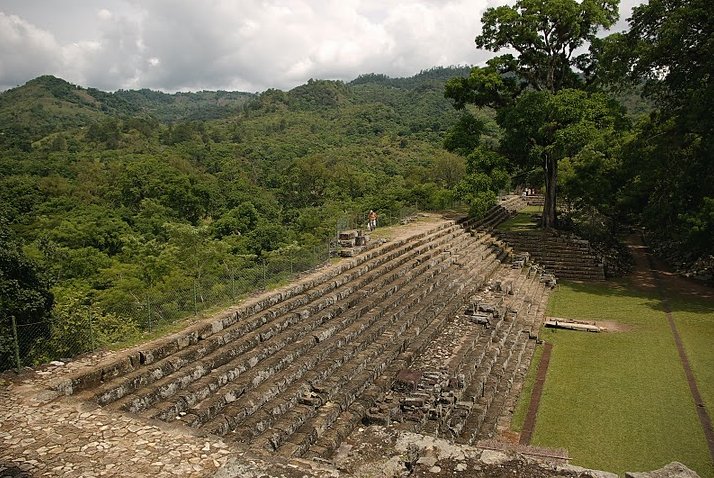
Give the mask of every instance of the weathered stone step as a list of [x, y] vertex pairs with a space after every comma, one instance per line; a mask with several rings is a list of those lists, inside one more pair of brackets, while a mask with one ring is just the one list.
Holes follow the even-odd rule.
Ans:
[[[239, 379], [237, 383], [230, 385], [223, 392], [224, 398], [214, 398], [216, 402], [238, 395], [242, 395], [253, 386], [257, 386], [278, 371], [282, 370], [282, 366], [269, 368], [262, 366], [254, 372], [246, 375]], [[367, 307], [361, 309], [357, 306], [357, 310], [341, 320], [337, 326], [331, 325], [321, 332], [315, 331], [310, 337], [303, 339], [305, 346], [314, 347], [318, 342], [323, 342], [337, 331], [347, 326], [356, 320], [366, 311]], [[436, 262], [426, 262], [401, 279], [402, 283], [407, 283], [414, 276], [418, 276], [430, 267], [437, 268]], [[202, 404], [201, 409], [207, 409], [210, 413], [204, 411], [198, 416], [202, 417], [201, 422], [212, 418], [210, 414], [215, 413], [221, 409], [221, 405], [213, 405], [209, 404]], [[373, 298], [387, 298], [392, 289], [383, 286]], [[163, 412], [159, 418], [170, 419], [172, 408], [169, 413]], [[448, 259], [448, 254], [442, 254], [441, 259]], [[322, 343], [321, 347], [327, 351], [326, 346]], [[187, 404], [192, 406], [195, 402]], [[178, 402], [179, 407], [183, 402]], [[293, 378], [298, 377], [294, 373]]]
[[[410, 331], [413, 332], [415, 331], [415, 328], [418, 333], [419, 329], [419, 326], [415, 323], [411, 325]], [[277, 427], [284, 432], [286, 427], [287, 426], [283, 426], [281, 427]], [[459, 285], [455, 284], [453, 280], [452, 281], [452, 285], [457, 287], [461, 287]], [[292, 426], [288, 427], [291, 431], [292, 430], [296, 427]], [[270, 441], [274, 446], [275, 442], [275, 439], [274, 439]], [[420, 321], [421, 318], [416, 319]], [[442, 290], [442, 294], [443, 296], [443, 292]], [[457, 281], [460, 282], [462, 281]], [[422, 328], [424, 327], [423, 325]], [[326, 397], [325, 400], [327, 399]]]
[[[466, 339], [460, 350], [454, 356], [449, 364], [449, 370], [452, 375], [463, 373], [467, 369], [473, 369], [473, 363], [467, 359], [473, 352], [477, 345], [478, 338], [482, 336], [485, 330], [482, 326], [473, 329], [470, 336]], [[522, 272], [518, 274], [512, 288], [514, 293], [513, 298], [504, 304], [504, 308], [515, 312], [516, 316], [521, 313], [521, 309], [524, 307], [523, 303], [527, 295], [522, 291], [535, 279]]]
[[516, 250], [529, 252], [531, 259], [547, 270], [553, 272], [560, 278], [580, 280], [605, 280], [604, 264], [599, 256], [591, 250], [587, 241], [581, 241], [559, 237], [548, 239], [549, 236], [544, 236], [513, 233], [500, 233], [499, 237]]
[[551, 264], [561, 264], [566, 266], [591, 268], [592, 267], [602, 267], [602, 261], [598, 258], [593, 256], [591, 257], [576, 253], [570, 254], [564, 254], [550, 250], [546, 252], [533, 251], [533, 249], [521, 248], [511, 245], [510, 247], [516, 251], [523, 252], [529, 252], [532, 260], [544, 266]]
[[[458, 436], [465, 434], [470, 438], [471, 433], [476, 433], [481, 425], [483, 418], [490, 407], [492, 398], [490, 394], [497, 393], [490, 384], [498, 381], [492, 377], [502, 374], [504, 367], [508, 367], [513, 357], [514, 344], [527, 341], [530, 335], [529, 330], [522, 318], [523, 312], [521, 304], [520, 310], [510, 325], [505, 321], [500, 321], [501, 328], [483, 337], [480, 347], [475, 347], [468, 359], [477, 365], [474, 371], [474, 376], [470, 378], [469, 369], [464, 370], [468, 385], [457, 411], [451, 419], [449, 429]], [[531, 280], [531, 290], [538, 287], [543, 288], [541, 284]], [[516, 358], [517, 363], [522, 359], [522, 353], [518, 350]]]
[[[484, 426], [484, 420], [492, 415], [494, 423], [502, 411], [497, 408], [491, 409], [495, 397], [505, 394], [504, 390], [499, 390], [499, 385], [502, 381], [510, 387], [512, 383], [512, 378], [520, 363], [527, 348], [528, 337], [532, 337], [532, 334], [521, 333], [515, 336], [516, 340], [514, 344], [523, 344], [523, 349], [511, 347], [509, 353], [516, 353], [516, 359], [510, 363], [510, 377], [506, 377], [501, 380], [494, 380], [489, 377], [480, 389], [481, 394], [475, 403], [472, 412], [461, 427], [461, 432], [457, 440], [462, 443], [472, 443], [479, 436]], [[542, 297], [546, 289], [540, 284], [535, 282], [536, 304], [528, 313], [527, 321], [533, 320], [533, 315], [540, 315], [539, 321], [542, 322], [542, 315], [541, 304], [545, 303]]]
[[489, 438], [494, 436], [497, 431], [496, 427], [500, 415], [504, 413], [504, 406], [512, 387], [518, 370], [526, 354], [528, 339], [526, 334], [520, 334], [511, 346], [509, 355], [499, 367], [497, 374], [501, 373], [500, 379], [498, 383], [495, 397], [487, 411], [480, 429], [478, 430], [476, 439]]
[[460, 285], [460, 291], [450, 302], [447, 308], [430, 321], [422, 317], [420, 326], [416, 323], [412, 325], [412, 329], [420, 332], [416, 339], [412, 339], [406, 347], [372, 386], [368, 387], [364, 395], [352, 405], [358, 410], [350, 409], [343, 411], [339, 416], [343, 418], [339, 420], [335, 414], [331, 413], [317, 420], [330, 420], [339, 424], [338, 429], [331, 429], [324, 433], [324, 424], [316, 427], [309, 424], [304, 425], [301, 429], [302, 433], [297, 433], [297, 442], [291, 438], [291, 442], [283, 452], [289, 455], [298, 456], [304, 452], [306, 443], [302, 442], [307, 436], [314, 440], [315, 436], [321, 440], [315, 444], [313, 453], [326, 457], [341, 441], [351, 431], [358, 419], [362, 418], [380, 394], [391, 387], [394, 378], [399, 370], [407, 367], [411, 362], [412, 357], [424, 348], [443, 328], [448, 319], [452, 318], [465, 303], [464, 297], [468, 296], [488, 279], [495, 268], [490, 267], [496, 261], [491, 261], [484, 275], [475, 274], [457, 281]]
[[495, 426], [498, 418], [503, 411], [503, 397], [508, 394], [513, 383], [515, 373], [522, 361], [528, 339], [526, 334], [521, 334], [512, 338], [507, 346], [508, 353], [494, 368], [485, 389], [484, 395], [479, 400], [481, 413], [475, 415], [476, 421], [467, 420], [458, 441], [465, 443], [473, 443], [478, 437], [491, 436], [495, 430]]
[[593, 251], [588, 241], [584, 240], [575, 239], [568, 237], [554, 236], [540, 232], [528, 232], [526, 231], [518, 232], [496, 231], [496, 235], [503, 240], [510, 242], [519, 244], [538, 245], [544, 245], [573, 250], [578, 250], [586, 252]]
[[[463, 342], [459, 353], [451, 358], [445, 372], [450, 377], [462, 376], [466, 385], [470, 384], [474, 371], [474, 363], [480, 362], [487, 349], [487, 344], [493, 340], [493, 336], [504, 323], [509, 320], [498, 320], [496, 330], [479, 327], [472, 330], [471, 334]], [[450, 438], [449, 426], [448, 428], [451, 413], [457, 406], [461, 406], [464, 400], [469, 398], [463, 396], [463, 390], [456, 388], [449, 391], [445, 397], [439, 397], [440, 415], [439, 420], [429, 420], [420, 424], [416, 423], [415, 430], [419, 430], [423, 433], [436, 434]], [[503, 303], [503, 310], [509, 310], [509, 316], [519, 309], [517, 295], [511, 296], [506, 296], [509, 300]], [[521, 289], [529, 279], [522, 272], [515, 279], [512, 290], [517, 291]], [[481, 343], [480, 355], [477, 349]]]
[[[120, 359], [108, 360], [90, 371], [73, 376], [54, 384], [54, 388], [64, 393], [69, 394], [96, 387], [148, 366], [212, 336], [231, 326], [237, 322], [252, 316], [286, 300], [310, 293], [310, 290], [329, 282], [334, 278], [357, 268], [366, 262], [392, 252], [396, 249], [421, 241], [428, 241], [429, 236], [437, 237], [442, 234], [462, 228], [450, 221], [436, 226], [429, 230], [404, 239], [390, 242], [384, 245], [370, 250], [351, 260], [320, 273], [311, 275], [276, 291], [269, 295], [247, 301], [242, 305], [228, 309], [211, 320], [204, 321], [184, 331], [148, 344], [123, 355]], [[160, 368], [145, 377], [154, 380], [165, 375]]]
[[[434, 269], [435, 268], [431, 265], [427, 265], [429, 264], [426, 265], [427, 269], [432, 268], [430, 269]], [[435, 272], [436, 272], [436, 270], [432, 271]]]
[[[217, 367], [224, 364], [235, 356], [245, 352], [296, 321], [307, 317], [340, 300], [363, 287], [365, 283], [373, 281], [368, 273], [378, 274], [382, 273], [382, 269], [399, 266], [416, 257], [433, 254], [439, 249], [432, 249], [446, 244], [454, 248], [448, 241], [456, 236], [464, 236], [461, 231], [447, 229], [440, 232], [436, 241], [409, 249], [406, 254], [397, 255], [389, 262], [375, 259], [374, 264], [379, 264], [373, 269], [363, 270], [356, 278], [354, 273], [345, 274], [342, 281], [336, 279], [326, 285], [322, 285], [297, 297], [273, 306], [264, 312], [228, 327], [217, 334], [169, 359], [163, 360], [150, 367], [133, 372], [118, 384], [110, 384], [97, 391], [96, 401], [103, 405], [119, 399], [137, 389], [155, 382], [189, 364], [194, 364], [192, 369], [173, 379], [155, 394], [122, 402], [118, 406], [133, 411], [143, 409], [158, 397], [165, 397]], [[279, 313], [284, 315], [299, 307], [299, 312], [281, 320], [275, 320]], [[201, 358], [217, 353], [220, 358], [212, 357], [205, 363], [195, 364]], [[232, 343], [237, 340], [241, 342], [227, 349], [223, 345]], [[342, 307], [336, 304], [332, 309]], [[353, 282], [361, 278], [362, 282]], [[387, 258], [397, 253], [393, 252]]]
[[[305, 377], [305, 381], [311, 385], [312, 389], [318, 395], [317, 405], [331, 401], [335, 401], [335, 394], [338, 389], [350, 390], [344, 387], [346, 372], [350, 377], [369, 366], [370, 361], [374, 360], [377, 355], [375, 344], [379, 345], [389, 338], [401, 335], [413, 319], [414, 313], [407, 313], [414, 304], [424, 303], [424, 298], [412, 298], [413, 303], [405, 304], [401, 310], [381, 316], [371, 325], [370, 330], [359, 336], [359, 340], [354, 341], [347, 351], [337, 350], [325, 360], [325, 365], [316, 369]], [[291, 415], [282, 418], [273, 415], [273, 419], [278, 418], [276, 427], [284, 431], [291, 430], [296, 430], [299, 425], [292, 422], [295, 417]], [[244, 433], [251, 433], [250, 427], [254, 425], [250, 421], [236, 431], [242, 437]], [[434, 289], [431, 285], [428, 294]], [[261, 431], [265, 430], [268, 426], [263, 426]], [[427, 303], [424, 307], [430, 307]], [[267, 416], [263, 419], [269, 420]]]
[[[429, 290], [434, 286], [432, 285], [439, 285], [433, 281], [432, 280], [432, 284], [429, 285], [430, 289]], [[441, 278], [437, 280], [441, 281], [444, 279]]]
[[465, 226], [469, 229], [480, 229], [484, 230], [493, 228], [510, 217], [518, 210], [522, 208], [525, 204], [521, 198], [517, 197], [511, 197], [490, 209], [486, 213], [482, 219], [473, 219], [466, 222]]
[[[372, 370], [368, 375], [369, 380], [365, 381], [364, 377], [360, 377], [350, 385], [346, 386], [346, 391], [342, 395], [343, 399], [340, 406], [341, 413], [338, 415], [334, 409], [328, 409], [323, 414], [316, 413], [315, 423], [311, 421], [302, 424], [295, 434], [291, 435], [283, 445], [278, 449], [278, 453], [290, 456], [299, 456], [305, 453], [310, 445], [319, 438], [323, 437], [332, 442], [333, 447], [340, 443], [364, 415], [368, 407], [373, 400], [366, 397], [359, 398], [356, 392], [366, 390], [369, 386], [370, 381], [375, 381], [381, 373], [389, 369], [388, 364], [395, 361], [400, 354], [400, 349], [410, 350], [411, 346], [398, 342], [389, 349], [380, 353], [381, 360], [376, 370]], [[446, 318], [455, 312], [457, 308], [461, 306], [461, 301], [458, 301], [459, 293], [455, 293], [451, 299], [444, 304], [444, 309], [441, 313], [437, 313], [435, 319], [425, 325], [424, 331], [428, 330], [429, 326], [437, 323], [436, 317]], [[406, 327], [391, 336], [401, 338]], [[340, 417], [344, 419], [339, 420], [340, 426], [336, 428], [331, 427]], [[371, 392], [373, 398], [379, 390]], [[446, 307], [453, 302], [452, 307]], [[274, 440], [269, 442], [274, 445]], [[383, 358], [387, 355], [388, 359]]]

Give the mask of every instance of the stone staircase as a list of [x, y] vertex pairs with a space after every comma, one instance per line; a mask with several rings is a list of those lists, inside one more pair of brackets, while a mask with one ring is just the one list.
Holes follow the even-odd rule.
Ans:
[[558, 278], [576, 280], [599, 281], [605, 280], [604, 261], [591, 248], [588, 241], [569, 235], [541, 230], [509, 232], [501, 231], [496, 232], [497, 236], [517, 252], [528, 252], [533, 260], [550, 272], [554, 273]]
[[[423, 404], [413, 415], [420, 416], [417, 428], [464, 442], [491, 436], [518, 369], [529, 362], [543, 315], [542, 305], [547, 292], [534, 267], [512, 270], [507, 246], [487, 232], [524, 203], [512, 197], [495, 208], [481, 221], [446, 222], [405, 239], [392, 241], [310, 275], [289, 286], [227, 310], [180, 333], [127, 352], [93, 370], [59, 383], [56, 388], [109, 409], [182, 425], [220, 436], [250, 450], [288, 457], [329, 457], [362, 420], [376, 420], [385, 404], [397, 404], [400, 422], [409, 427], [418, 422], [404, 417], [410, 410], [393, 389], [398, 377], [411, 370], [420, 370], [420, 380], [412, 392], [422, 391]], [[489, 308], [489, 323], [482, 323], [465, 312]], [[439, 357], [435, 351], [442, 345], [449, 357]], [[391, 410], [384, 419], [392, 421]]]
[[542, 195], [532, 195], [525, 197], [525, 200], [528, 206], [544, 206], [545, 200], [544, 196]]
[[451, 343], [433, 339], [414, 360], [407, 373], [403, 372], [397, 376], [397, 384], [367, 412], [366, 422], [387, 425], [396, 422], [400, 428], [465, 443], [494, 436], [498, 418], [504, 410], [504, 406], [518, 371], [530, 361], [544, 312], [546, 290], [534, 266], [516, 270], [500, 269], [493, 274], [490, 286], [482, 284], [450, 324], [458, 334], [445, 334], [451, 338]]

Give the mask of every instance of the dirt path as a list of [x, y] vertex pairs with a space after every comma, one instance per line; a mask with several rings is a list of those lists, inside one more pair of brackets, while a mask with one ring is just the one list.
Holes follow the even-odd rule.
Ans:
[[529, 406], [524, 423], [520, 438], [519, 443], [523, 445], [529, 445], [535, 428], [537, 413], [540, 401], [543, 391], [551, 354], [553, 344], [545, 343], [543, 352], [538, 367], [536, 378], [530, 399]]
[[702, 300], [710, 300], [714, 303], [714, 288], [695, 280], [683, 277], [675, 273], [658, 258], [649, 254], [648, 249], [643, 243], [640, 235], [633, 235], [626, 238], [625, 242], [633, 256], [634, 262], [634, 269], [629, 278], [633, 286], [642, 290], [654, 293], [658, 293], [658, 287], [656, 280], [660, 282], [659, 287], [667, 291], [669, 295]]
[[630, 236], [627, 241], [635, 262], [635, 269], [631, 281], [636, 287], [654, 292], [660, 297], [676, 346], [689, 388], [696, 407], [696, 411], [706, 439], [711, 458], [714, 462], [714, 428], [710, 417], [704, 403], [673, 316], [669, 301], [669, 297], [674, 295], [700, 299], [710, 300], [714, 297], [712, 289], [705, 286], [680, 277], [672, 273], [659, 261], [650, 254], [647, 247], [643, 245], [639, 236]]

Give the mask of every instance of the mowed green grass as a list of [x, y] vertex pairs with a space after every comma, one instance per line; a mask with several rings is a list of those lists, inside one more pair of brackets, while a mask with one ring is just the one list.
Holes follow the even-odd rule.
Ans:
[[531, 216], [535, 214], [542, 214], [542, 206], [526, 206], [513, 216], [498, 226], [498, 229], [502, 231], [519, 231], [536, 230], [537, 225]]
[[[589, 333], [545, 328], [541, 337], [553, 344], [552, 355], [532, 441], [533, 445], [568, 448], [573, 464], [615, 472], [652, 470], [672, 461], [683, 462], [704, 477], [714, 477], [714, 469], [671, 333], [659, 299], [634, 290], [624, 282], [599, 284], [563, 283], [551, 297], [548, 315], [578, 319], [615, 321], [629, 329], [621, 332]], [[711, 400], [714, 323], [709, 313], [693, 310], [676, 319], [682, 324], [682, 334], [700, 384], [707, 379], [706, 394]]]
[[711, 418], [714, 418], [714, 302], [683, 300], [678, 298], [670, 299], [670, 307], [685, 348], [692, 369], [695, 375], [700, 393]]

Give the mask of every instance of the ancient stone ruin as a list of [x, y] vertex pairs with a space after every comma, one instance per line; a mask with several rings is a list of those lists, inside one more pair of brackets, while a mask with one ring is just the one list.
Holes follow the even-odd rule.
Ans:
[[556, 279], [532, 261], [528, 254], [513, 255], [510, 247], [488, 231], [525, 204], [518, 196], [503, 202], [480, 222], [442, 221], [410, 237], [367, 246], [368, 238], [355, 232], [340, 237], [353, 252], [340, 263], [322, 268], [275, 292], [259, 296], [173, 336], [128, 351], [120, 357], [56, 384], [55, 389], [114, 411], [178, 425], [217, 436], [243, 450], [277, 460], [293, 459], [334, 460], [343, 443], [358, 441], [365, 427], [375, 423], [391, 433], [413, 433], [458, 444], [483, 443], [509, 429], [510, 417], [542, 325], [548, 295]]
[[[130, 352], [123, 358], [60, 384], [60, 388], [104, 407], [183, 425], [228, 438], [247, 447], [284, 455], [329, 457], [356, 425], [363, 422], [400, 423], [413, 430], [433, 431], [458, 441], [471, 442], [477, 437], [493, 435], [507, 395], [519, 371], [528, 361], [533, 349], [533, 338], [541, 323], [547, 289], [531, 265], [512, 270], [508, 249], [487, 232], [472, 232], [472, 224], [449, 221], [418, 235], [363, 250], [367, 238], [355, 232], [339, 238], [361, 252], [345, 263], [314, 274], [261, 300], [254, 300], [170, 338]], [[509, 216], [507, 206], [494, 210], [493, 222]], [[475, 307], [488, 315], [487, 322], [467, 312]], [[399, 377], [417, 377], [407, 383]]]
[[528, 253], [528, 257], [562, 279], [597, 281], [605, 280], [605, 266], [602, 257], [593, 250], [588, 241], [574, 236], [553, 231], [539, 231], [497, 232], [498, 237], [519, 253]]

